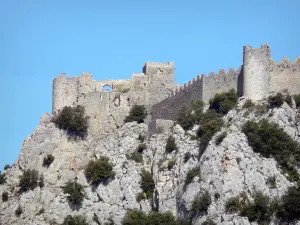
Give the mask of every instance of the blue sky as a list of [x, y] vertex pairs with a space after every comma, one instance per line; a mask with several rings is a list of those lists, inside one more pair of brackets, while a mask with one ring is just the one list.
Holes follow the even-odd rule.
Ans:
[[5, 164], [13, 164], [19, 155], [24, 139], [32, 133], [39, 123], [40, 117], [46, 112], [51, 112], [52, 102], [52, 80], [63, 71], [69, 76], [78, 76], [82, 72], [91, 72], [96, 80], [130, 78], [132, 73], [141, 72], [145, 61], [176, 62], [176, 82], [182, 84], [203, 73], [216, 72], [223, 68], [227, 71], [229, 67], [238, 68], [242, 63], [242, 46], [247, 45], [259, 47], [264, 43], [271, 45], [273, 58], [278, 62], [286, 55], [293, 61], [300, 53], [300, 0], [294, 0], [248, 0], [206, 1], [194, 0], [190, 1], [162, 0], [143, 1], [139, 0], [113, 0], [109, 1], [93, 0], [42, 0], [1, 0], [0, 5], [0, 85], [0, 117], [2, 129], [0, 131], [0, 171]]

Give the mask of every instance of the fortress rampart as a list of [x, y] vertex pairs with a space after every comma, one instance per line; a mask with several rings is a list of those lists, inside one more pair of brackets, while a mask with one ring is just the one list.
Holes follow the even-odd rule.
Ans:
[[[131, 80], [113, 80], [95, 81], [91, 74], [84, 73], [79, 77], [67, 78], [64, 73], [53, 80], [53, 114], [65, 106], [74, 106], [80, 104], [85, 106], [87, 114], [98, 121], [97, 129], [111, 130], [112, 126], [117, 127], [122, 124], [132, 105], [136, 104], [145, 105], [150, 115], [148, 121], [154, 123], [156, 119], [164, 119], [175, 120], [182, 107], [187, 105], [192, 101], [202, 100], [206, 103], [217, 93], [225, 92], [232, 88], [236, 90], [240, 96], [244, 96], [255, 101], [260, 100], [266, 96], [269, 92], [276, 92], [288, 89], [291, 94], [296, 94], [300, 93], [300, 58], [297, 58], [294, 62], [290, 62], [287, 58], [283, 59], [280, 63], [276, 63], [271, 56], [271, 49], [266, 43], [259, 48], [255, 49], [250, 46], [244, 46], [243, 51], [243, 65], [236, 70], [230, 68], [227, 73], [222, 69], [218, 74], [212, 73], [207, 76], [203, 74], [197, 77], [180, 87], [175, 84], [175, 64], [172, 62], [165, 63], [147, 62], [143, 68], [143, 73], [139, 73], [133, 74]], [[109, 85], [112, 89], [112, 92], [108, 92], [103, 86]]]
[[238, 85], [243, 83], [241, 81], [242, 71], [241, 67], [237, 70], [231, 69], [226, 73], [224, 69], [220, 70], [218, 74], [214, 73], [210, 73], [209, 76], [202, 74], [200, 77], [199, 75], [191, 81], [185, 84], [170, 95], [170, 97], [152, 106], [152, 120], [161, 119], [176, 120], [178, 114], [181, 108], [187, 106], [190, 102], [194, 101], [201, 100], [207, 103], [215, 94], [228, 91], [230, 89], [240, 90]]

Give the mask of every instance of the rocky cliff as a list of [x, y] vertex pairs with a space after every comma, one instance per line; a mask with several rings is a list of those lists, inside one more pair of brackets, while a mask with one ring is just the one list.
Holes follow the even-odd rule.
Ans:
[[[189, 217], [194, 199], [204, 193], [208, 193], [211, 200], [206, 212], [193, 215], [192, 224], [201, 224], [209, 218], [217, 224], [231, 225], [238, 224], [258, 224], [237, 213], [226, 213], [225, 204], [229, 199], [243, 193], [251, 200], [258, 191], [273, 199], [278, 199], [287, 192], [288, 188], [296, 184], [290, 181], [279, 167], [277, 161], [273, 157], [266, 158], [253, 151], [249, 144], [246, 136], [242, 131], [243, 124], [248, 120], [258, 121], [263, 118], [280, 125], [290, 137], [299, 142], [300, 130], [299, 113], [294, 104], [291, 108], [286, 102], [281, 107], [267, 110], [259, 115], [242, 107], [246, 99], [239, 99], [237, 107], [224, 116], [225, 123], [221, 130], [213, 136], [204, 152], [199, 155], [199, 141], [195, 139], [198, 126], [186, 132], [182, 127], [174, 122], [173, 126], [145, 139], [145, 143], [147, 147], [143, 152], [143, 163], [138, 163], [128, 158], [128, 154], [134, 152], [140, 143], [139, 135], [148, 136], [147, 124], [133, 122], [124, 124], [118, 131], [105, 137], [100, 137], [88, 135], [85, 140], [70, 140], [63, 130], [59, 130], [51, 121], [52, 116], [46, 115], [42, 117], [39, 125], [33, 133], [24, 141], [21, 153], [15, 164], [4, 172], [6, 176], [6, 183], [0, 185], [0, 193], [8, 192], [8, 200], [0, 199], [0, 225], [14, 225], [33, 224], [37, 225], [62, 224], [67, 215], [85, 215], [88, 224], [98, 225], [113, 221], [116, 224], [120, 224], [128, 209], [140, 209], [147, 213], [154, 209], [163, 212], [170, 212], [177, 217]], [[101, 156], [108, 156], [115, 172], [115, 178], [104, 185], [93, 186], [87, 182], [84, 171], [90, 159], [95, 159]], [[44, 185], [22, 193], [19, 192], [19, 178], [26, 169], [36, 169], [44, 178]], [[76, 179], [84, 188], [85, 196], [81, 206], [76, 208], [68, 203], [67, 196], [61, 188], [69, 181]], [[141, 172], [143, 168], [151, 173], [155, 184], [154, 199], [141, 198], [138, 203], [136, 196], [142, 192], [141, 185]], [[166, 154], [166, 141], [170, 135], [174, 137], [177, 146], [176, 150]], [[49, 167], [43, 166], [43, 158], [49, 154], [54, 155], [54, 160]], [[196, 168], [196, 173], [191, 182], [186, 184], [186, 178], [188, 171]], [[216, 139], [225, 130], [227, 135], [217, 146]], [[19, 207], [23, 210], [17, 217], [16, 211]], [[270, 177], [276, 177], [271, 186]], [[272, 219], [271, 224], [275, 224], [276, 220]]]

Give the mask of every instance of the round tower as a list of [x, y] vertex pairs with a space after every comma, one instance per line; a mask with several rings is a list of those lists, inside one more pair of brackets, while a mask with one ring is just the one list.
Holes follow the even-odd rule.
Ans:
[[77, 77], [71, 78], [67, 78], [65, 73], [63, 73], [57, 77], [53, 80], [53, 95], [52, 112], [53, 114], [64, 107], [65, 106], [73, 106], [77, 104], [77, 95], [78, 83], [78, 79]]
[[254, 101], [261, 100], [265, 95], [269, 93], [269, 72], [268, 67], [269, 61], [271, 57], [271, 51], [269, 46], [267, 44], [260, 46], [262, 48], [254, 49], [250, 46], [244, 46], [243, 53], [243, 95], [253, 100]]

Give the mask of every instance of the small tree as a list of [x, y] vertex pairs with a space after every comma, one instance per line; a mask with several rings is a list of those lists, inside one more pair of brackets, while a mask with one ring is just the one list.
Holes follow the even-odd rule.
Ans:
[[76, 180], [72, 182], [70, 180], [63, 188], [63, 193], [68, 194], [68, 198], [67, 196], [68, 201], [72, 204], [77, 205], [81, 204], [85, 196], [83, 185], [79, 184]]
[[281, 107], [284, 101], [284, 97], [282, 93], [278, 92], [275, 96], [269, 96], [268, 98], [268, 102], [270, 106], [270, 108], [272, 108]]
[[122, 221], [122, 225], [139, 225], [146, 224], [147, 220], [147, 216], [143, 211], [137, 210], [128, 210], [125, 215], [125, 216]]
[[173, 151], [178, 149], [176, 144], [175, 142], [175, 138], [173, 136], [169, 136], [167, 140], [166, 147], [166, 151], [167, 153], [171, 153]]
[[200, 176], [200, 171], [199, 167], [195, 167], [195, 168], [190, 169], [187, 173], [184, 186], [184, 188], [185, 190], [187, 186], [192, 182], [193, 182], [193, 180], [196, 176]]
[[4, 167], [4, 170], [6, 170], [12, 167], [8, 164], [7, 163]]
[[141, 187], [142, 189], [146, 194], [148, 198], [152, 198], [155, 186], [154, 180], [153, 179], [151, 173], [147, 171], [144, 169], [142, 169], [141, 174]]
[[124, 122], [126, 123], [129, 122], [137, 121], [137, 123], [143, 123], [145, 118], [146, 118], [147, 114], [146, 109], [144, 105], [134, 105], [131, 109], [128, 116], [126, 117]]
[[52, 154], [48, 154], [45, 158], [44, 156], [43, 162], [43, 166], [45, 167], [49, 167], [52, 163], [54, 160], [54, 156]]
[[204, 105], [206, 105], [201, 101], [195, 101], [197, 102], [193, 102], [187, 107], [183, 107], [180, 111], [177, 117], [177, 122], [184, 130], [188, 130], [192, 128], [195, 124], [199, 123], [200, 120], [202, 115]]
[[143, 156], [141, 152], [135, 151], [130, 154], [126, 154], [126, 157], [128, 160], [132, 160], [136, 162], [137, 163], [143, 163]]
[[79, 137], [83, 138], [87, 135], [88, 123], [88, 118], [85, 114], [85, 110], [83, 106], [77, 105], [79, 106], [74, 107], [66, 106], [62, 109], [63, 110], [57, 114], [52, 120], [56, 125], [59, 129], [62, 129], [67, 131], [68, 135], [72, 136], [73, 137]]
[[112, 163], [109, 162], [109, 158], [104, 156], [101, 156], [99, 159], [95, 160], [90, 160], [85, 170], [85, 175], [87, 179], [90, 183], [91, 180], [92, 184], [93, 184], [97, 185], [101, 183], [106, 183], [110, 180], [108, 179], [114, 179], [115, 173], [113, 170], [113, 166]]
[[18, 218], [22, 213], [23, 211], [20, 205], [19, 205], [17, 209], [15, 210], [15, 214]]
[[191, 212], [195, 215], [202, 212], [207, 212], [207, 210], [209, 206], [211, 203], [211, 198], [208, 192], [207, 191], [203, 193], [202, 194], [197, 196], [194, 200], [192, 204]]
[[88, 225], [87, 221], [86, 223], [86, 218], [80, 215], [74, 215], [76, 216], [69, 215], [64, 219], [64, 223], [63, 221], [62, 225]]
[[6, 191], [2, 193], [2, 201], [4, 202], [8, 201], [8, 191], [7, 193]]
[[238, 98], [237, 92], [233, 89], [230, 89], [228, 92], [218, 93], [214, 96], [214, 98], [209, 101], [210, 105], [210, 109], [212, 109], [216, 111], [217, 113], [226, 114], [227, 114], [229, 110], [230, 110], [236, 105]]
[[28, 169], [24, 171], [23, 175], [19, 177], [19, 184], [20, 190], [19, 190], [21, 193], [29, 190], [33, 190], [37, 187], [38, 183], [38, 177], [39, 179], [38, 172], [39, 171], [32, 169], [34, 170]]
[[168, 163], [168, 170], [171, 170], [175, 164], [176, 162], [175, 158], [174, 160], [170, 160]]

